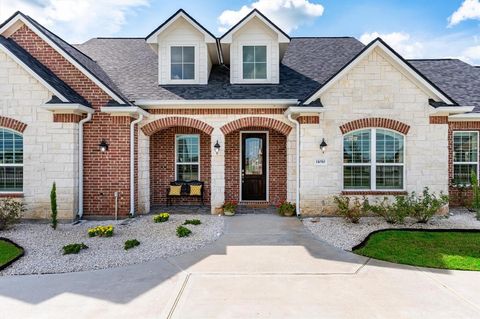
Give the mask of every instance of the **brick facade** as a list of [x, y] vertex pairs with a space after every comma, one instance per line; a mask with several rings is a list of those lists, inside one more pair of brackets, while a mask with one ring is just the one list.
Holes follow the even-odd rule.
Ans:
[[242, 115], [246, 114], [251, 115], [266, 115], [283, 114], [286, 110], [286, 108], [245, 108], [193, 108], [171, 109], [152, 109], [148, 110], [149, 113], [157, 115], [215, 115], [213, 114], [222, 115]]
[[[150, 195], [151, 205], [165, 205], [167, 189], [171, 181], [175, 181], [175, 134], [200, 134], [200, 180], [205, 183], [204, 196], [204, 201], [205, 205], [209, 205], [210, 201], [211, 162], [211, 136], [198, 129], [187, 127], [172, 127], [157, 132], [150, 137]], [[199, 199], [186, 197], [172, 200], [172, 204], [200, 204]]]
[[[119, 210], [119, 215], [127, 215], [130, 209], [129, 188], [129, 168], [130, 164], [129, 157], [129, 118], [119, 119], [99, 111], [101, 107], [106, 105], [112, 99], [91, 80], [26, 26], [22, 26], [10, 37], [15, 41], [89, 102], [95, 110], [92, 121], [85, 124], [84, 131], [84, 215], [112, 215], [114, 207], [114, 191], [120, 191]], [[103, 138], [110, 144], [108, 152], [101, 154], [98, 145]]]
[[14, 130], [18, 132], [23, 133], [26, 128], [27, 128], [27, 124], [9, 117], [0, 116], [0, 127], [8, 128]]
[[156, 120], [147, 124], [141, 128], [145, 135], [149, 136], [160, 130], [172, 127], [182, 126], [187, 127], [191, 127], [199, 130], [209, 135], [213, 132], [213, 127], [212, 127], [204, 122], [192, 118], [182, 117], [177, 117], [168, 117]]
[[53, 116], [53, 120], [54, 122], [73, 123], [78, 123], [83, 117], [82, 115], [74, 114], [60, 114], [54, 113]]
[[279, 132], [284, 135], [288, 135], [292, 129], [292, 127], [285, 123], [272, 118], [264, 117], [244, 117], [246, 118], [241, 118], [230, 122], [221, 127], [220, 130], [226, 135], [234, 131], [247, 127], [264, 127], [271, 128]]
[[319, 124], [320, 120], [319, 121], [319, 116], [301, 116], [297, 118], [297, 121], [301, 124]]
[[[277, 205], [285, 201], [287, 196], [287, 161], [286, 136], [279, 132], [273, 129], [267, 129], [263, 127], [247, 127], [241, 129], [241, 131], [268, 131], [269, 135], [268, 146], [269, 161], [268, 172], [269, 183], [268, 187], [269, 199], [269, 203], [273, 205]], [[229, 133], [225, 137], [225, 200], [230, 201], [240, 201], [240, 130]]]
[[364, 128], [375, 127], [384, 128], [394, 130], [406, 135], [411, 127], [408, 125], [393, 119], [383, 118], [363, 118], [346, 123], [340, 126], [340, 129], [343, 134], [356, 130]]

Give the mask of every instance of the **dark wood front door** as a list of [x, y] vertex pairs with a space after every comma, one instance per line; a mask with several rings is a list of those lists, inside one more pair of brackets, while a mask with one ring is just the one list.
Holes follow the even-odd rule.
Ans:
[[266, 133], [242, 133], [241, 174], [242, 200], [266, 200], [266, 192], [267, 168], [266, 161], [267, 155], [266, 151], [267, 143]]

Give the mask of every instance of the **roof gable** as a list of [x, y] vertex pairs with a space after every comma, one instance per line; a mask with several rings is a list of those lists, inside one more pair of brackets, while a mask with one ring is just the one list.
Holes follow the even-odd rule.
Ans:
[[74, 66], [117, 102], [121, 104], [130, 104], [106, 73], [100, 68], [97, 63], [65, 41], [45, 28], [40, 24], [30, 17], [20, 12], [17, 12], [0, 25], [0, 35], [10, 36], [13, 32], [21, 26], [25, 25]]
[[188, 22], [196, 29], [205, 36], [205, 43], [216, 43], [216, 37], [209, 31], [188, 14], [187, 12], [182, 9], [180, 9], [170, 17], [163, 23], [148, 35], [145, 39], [147, 43], [157, 43], [157, 39], [158, 35], [165, 31], [165, 30], [179, 19], [182, 18]]
[[305, 99], [301, 103], [307, 105], [318, 99], [321, 95], [323, 93], [344, 76], [361, 61], [377, 48], [381, 50], [387, 57], [393, 61], [400, 70], [409, 76], [425, 91], [429, 93], [429, 95], [437, 100], [450, 105], [458, 105], [455, 101], [439, 88], [436, 84], [432, 82], [389, 46], [379, 37], [371, 42], [350, 61], [341, 68], [338, 72], [333, 75], [316, 90]]
[[225, 34], [220, 37], [220, 43], [232, 43], [232, 35], [254, 18], [258, 18], [261, 21], [273, 31], [278, 35], [278, 43], [290, 43], [290, 38], [287, 33], [282, 30], [264, 15], [256, 9], [254, 9], [236, 24], [229, 29]]
[[47, 68], [16, 43], [12, 40], [7, 39], [0, 35], [0, 49], [27, 71], [27, 72], [41, 83], [61, 101], [59, 102], [68, 103], [78, 103], [86, 106], [90, 104], [87, 101], [64, 82], [55, 75], [52, 71]]

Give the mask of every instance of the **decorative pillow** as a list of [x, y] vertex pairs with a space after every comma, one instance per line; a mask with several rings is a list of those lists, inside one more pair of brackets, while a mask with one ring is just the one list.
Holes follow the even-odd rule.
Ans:
[[190, 196], [199, 196], [201, 195], [201, 191], [202, 185], [190, 185]]
[[169, 195], [172, 196], [180, 196], [181, 194], [181, 186], [170, 185], [172, 186], [170, 186]]

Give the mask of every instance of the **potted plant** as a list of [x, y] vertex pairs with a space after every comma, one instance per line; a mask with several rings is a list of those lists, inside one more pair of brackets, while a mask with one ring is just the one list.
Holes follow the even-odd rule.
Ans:
[[278, 211], [279, 215], [289, 217], [293, 216], [295, 214], [296, 210], [295, 204], [290, 202], [284, 202], [278, 206]]
[[223, 206], [223, 211], [224, 215], [228, 216], [232, 216], [235, 215], [235, 211], [237, 206], [237, 203], [233, 201], [226, 201]]

